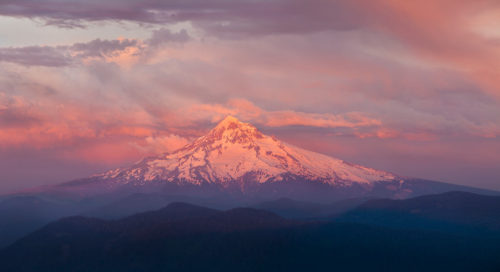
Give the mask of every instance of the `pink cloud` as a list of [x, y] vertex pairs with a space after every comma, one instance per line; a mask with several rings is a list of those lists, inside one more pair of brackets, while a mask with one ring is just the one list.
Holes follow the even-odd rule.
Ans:
[[246, 121], [259, 125], [270, 127], [295, 126], [319, 127], [326, 128], [352, 128], [376, 126], [382, 125], [381, 121], [367, 116], [363, 113], [357, 112], [351, 112], [343, 114], [315, 113], [309, 113], [297, 111], [271, 111], [262, 109], [249, 101], [244, 99], [233, 99], [224, 104], [207, 104], [195, 105], [188, 110], [188, 117], [200, 119], [208, 119], [213, 123], [222, 119], [227, 115], [235, 115]]

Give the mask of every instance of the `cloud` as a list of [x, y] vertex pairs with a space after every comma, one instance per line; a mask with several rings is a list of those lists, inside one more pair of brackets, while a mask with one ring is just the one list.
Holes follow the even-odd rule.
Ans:
[[106, 40], [96, 39], [86, 43], [76, 43], [69, 47], [69, 48], [76, 56], [84, 58], [91, 57], [100, 57], [113, 56], [118, 52], [123, 51], [129, 47], [138, 47], [138, 41], [136, 40], [125, 39], [117, 40]]
[[288, 111], [278, 111], [276, 112], [269, 112], [265, 125], [272, 127], [289, 126], [304, 126], [330, 128], [353, 128], [369, 126], [378, 126], [383, 125], [381, 121], [374, 118], [368, 118], [365, 113], [353, 112], [345, 114], [340, 114], [336, 115], [332, 114], [318, 114], [298, 112]]
[[[109, 24], [118, 35], [126, 33], [131, 37], [66, 44], [55, 46], [12, 47], [0, 49], [0, 114], [0, 148], [47, 150], [88, 161], [100, 158], [107, 163], [170, 150], [204, 133], [226, 115], [230, 114], [286, 139], [302, 137], [293, 143], [323, 152], [325, 146], [335, 146], [328, 153], [335, 155], [338, 150], [357, 150], [357, 158], [364, 159], [364, 150], [369, 151], [370, 144], [383, 146], [372, 154], [371, 162], [377, 164], [376, 155], [390, 149], [392, 143], [400, 145], [396, 153], [410, 161], [413, 152], [418, 151], [422, 158], [436, 156], [440, 144], [447, 143], [446, 151], [463, 148], [478, 158], [487, 153], [488, 160], [499, 163], [499, 158], [493, 152], [500, 138], [500, 61], [498, 21], [499, 4], [494, 1], [457, 1], [443, 0], [421, 3], [382, 0], [374, 1], [279, 0], [263, 1], [188, 0], [178, 1], [64, 1], [48, 0], [36, 1], [20, 0], [0, 3], [0, 14], [28, 18], [62, 27], [82, 27]], [[136, 32], [150, 33], [149, 38], [134, 38]], [[135, 30], [118, 33], [121, 26]], [[477, 143], [484, 145], [480, 151], [473, 152]], [[94, 27], [80, 31], [95, 31]]]
[[[35, 96], [29, 101], [27, 96], [16, 96], [0, 92], [0, 146], [8, 147], [29, 145], [40, 149], [66, 146], [70, 148], [81, 145], [98, 146], [114, 138], [114, 149], [118, 143], [135, 146], [140, 153], [147, 154], [172, 151], [188, 143], [192, 138], [203, 134], [222, 118], [230, 114], [237, 116], [260, 127], [278, 127], [295, 126], [351, 129], [355, 131], [359, 128], [377, 128], [381, 126], [381, 122], [362, 113], [331, 114], [309, 113], [297, 111], [271, 111], [263, 109], [245, 99], [233, 99], [224, 104], [203, 104], [197, 103], [181, 108], [170, 108], [170, 114], [165, 115], [157, 111], [148, 111], [141, 107], [123, 104], [114, 100], [114, 96], [100, 98], [101, 105], [83, 100], [73, 102], [59, 92], [48, 98], [43, 98], [43, 94], [37, 94], [29, 87], [25, 91]], [[90, 92], [83, 87], [81, 91]]]
[[178, 32], [173, 32], [168, 29], [164, 28], [153, 31], [151, 38], [147, 40], [147, 44], [151, 46], [158, 46], [167, 43], [182, 43], [186, 42], [191, 39], [191, 38], [185, 29], [182, 30]]
[[22, 47], [0, 48], [0, 62], [6, 62], [18, 64], [25, 66], [36, 66], [59, 67], [74, 65], [81, 63], [81, 61], [90, 58], [110, 58], [115, 57], [129, 48], [136, 48], [139, 46], [137, 40], [103, 40], [97, 39], [86, 43], [76, 43], [70, 46], [32, 46]]
[[9, 48], [0, 48], [0, 62], [8, 62], [15, 63], [27, 66], [46, 66], [57, 67], [69, 65], [72, 63], [72, 59], [62, 50], [55, 47], [43, 46], [30, 46], [26, 47], [21, 47], [17, 48], [13, 47]]
[[343, 0], [328, 1], [322, 0], [302, 0], [290, 1], [286, 0], [258, 1], [245, 0], [241, 1], [214, 0], [152, 1], [129, 0], [125, 1], [112, 0], [104, 2], [95, 0], [89, 1], [78, 0], [62, 3], [56, 0], [48, 0], [38, 1], [34, 5], [33, 0], [6, 1], [0, 4], [0, 15], [9, 16], [36, 18], [43, 19], [48, 24], [64, 27], [84, 27], [86, 22], [113, 20], [122, 20], [157, 24], [174, 23], [190, 21], [213, 33], [239, 34], [243, 32], [257, 34], [282, 33], [300, 33], [333, 29], [351, 29], [360, 25], [361, 17], [352, 15], [356, 10], [349, 1]]
[[100, 59], [120, 63], [127, 59], [145, 57], [152, 54], [154, 55], [157, 48], [162, 45], [174, 43], [184, 43], [192, 39], [185, 29], [178, 32], [173, 32], [165, 28], [152, 31], [151, 38], [144, 41], [133, 39], [125, 39], [107, 40], [97, 39], [87, 42], [81, 42], [70, 45], [52, 46], [34, 46], [20, 47], [0, 48], [0, 62], [7, 62], [14, 63], [26, 66], [36, 66], [59, 67], [79, 64], [83, 61]]
[[150, 136], [146, 137], [144, 143], [138, 144], [138, 148], [146, 153], [159, 153], [172, 152], [190, 143], [190, 139], [174, 134], [162, 136]]
[[40, 119], [32, 112], [26, 107], [25, 103], [22, 98], [18, 97], [7, 97], [0, 92], [0, 129], [19, 128], [27, 128], [39, 123]]
[[287, 110], [283, 111], [270, 111], [260, 108], [246, 99], [233, 99], [228, 101], [225, 105], [221, 104], [201, 104], [192, 106], [185, 114], [191, 118], [209, 120], [213, 123], [219, 121], [228, 115], [234, 115], [239, 117], [243, 120], [259, 125], [267, 127], [275, 127], [298, 126], [326, 128], [347, 128], [354, 129], [362, 127], [378, 127], [382, 125], [381, 121], [367, 116], [363, 113], [357, 112], [351, 112], [343, 114], [315, 113], [308, 113], [304, 112]]

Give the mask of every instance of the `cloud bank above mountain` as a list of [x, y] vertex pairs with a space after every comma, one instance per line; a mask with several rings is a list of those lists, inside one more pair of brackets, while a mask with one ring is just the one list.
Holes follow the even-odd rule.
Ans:
[[[226, 115], [234, 115], [292, 143], [366, 165], [399, 173], [474, 185], [499, 188], [496, 167], [500, 162], [500, 94], [499, 90], [500, 36], [500, 5], [494, 1], [437, 1], [422, 3], [405, 3], [387, 0], [371, 1], [276, 0], [270, 1], [131, 1], [39, 1], [22, 0], [0, 2], [0, 19], [32, 25], [29, 31], [61, 34], [40, 38], [38, 43], [26, 45], [22, 40], [31, 40], [25, 32], [16, 33], [0, 27], [0, 34], [17, 41], [0, 48], [0, 160], [4, 162], [1, 188], [20, 188], [33, 184], [35, 178], [23, 174], [23, 167], [14, 167], [26, 157], [44, 156], [53, 162], [44, 175], [45, 182], [61, 181], [72, 176], [57, 174], [57, 161], [71, 161], [76, 173], [84, 174], [133, 161], [151, 153], [169, 151], [198, 137]], [[37, 168], [36, 163], [26, 159], [26, 164]]]

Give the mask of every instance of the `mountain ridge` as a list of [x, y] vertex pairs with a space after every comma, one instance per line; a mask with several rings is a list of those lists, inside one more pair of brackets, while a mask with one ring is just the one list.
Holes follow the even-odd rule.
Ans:
[[331, 269], [333, 264], [335, 268], [344, 271], [400, 271], [402, 267], [410, 267], [416, 271], [473, 271], [480, 267], [482, 271], [498, 271], [499, 236], [482, 233], [473, 236], [453, 234], [422, 230], [405, 230], [355, 223], [288, 220], [269, 212], [257, 209], [243, 208], [220, 211], [184, 203], [173, 203], [159, 210], [138, 214], [119, 220], [107, 220], [74, 216], [55, 221], [19, 240], [15, 243], [0, 251], [0, 262], [6, 271], [196, 271], [204, 270], [217, 271], [321, 271]]

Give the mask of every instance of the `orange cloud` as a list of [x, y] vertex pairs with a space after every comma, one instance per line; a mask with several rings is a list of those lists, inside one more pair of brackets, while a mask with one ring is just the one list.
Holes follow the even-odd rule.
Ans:
[[266, 120], [265, 125], [273, 127], [286, 126], [308, 126], [312, 127], [335, 128], [341, 127], [352, 128], [371, 126], [378, 126], [383, 125], [381, 121], [376, 119], [367, 117], [361, 113], [353, 113], [353, 112], [342, 115], [326, 114], [318, 114], [298, 112], [288, 111], [279, 111], [277, 112], [270, 112]]
[[340, 128], [338, 127], [352, 128], [374, 126], [378, 126], [383, 125], [381, 121], [374, 118], [367, 117], [366, 114], [358, 112], [350, 112], [345, 114], [313, 113], [309, 113], [297, 111], [267, 111], [244, 99], [231, 99], [225, 105], [219, 104], [205, 104], [195, 105], [190, 108], [187, 115], [191, 118], [202, 119], [208, 119], [213, 123], [219, 121], [227, 115], [235, 115], [242, 119], [252, 123], [270, 127], [293, 126], [324, 127], [322, 128]]

